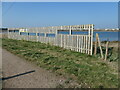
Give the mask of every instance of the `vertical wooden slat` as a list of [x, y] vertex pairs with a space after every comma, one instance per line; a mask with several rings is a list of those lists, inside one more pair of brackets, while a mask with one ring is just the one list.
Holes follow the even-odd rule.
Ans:
[[73, 34], [72, 36], [72, 50], [75, 50], [73, 49], [73, 45], [74, 41], [73, 43], [74, 39], [73, 41]]
[[81, 52], [81, 36], [79, 36], [79, 52]]
[[82, 52], [83, 51], [82, 53], [84, 53], [84, 34], [83, 37], [83, 43], [82, 50], [83, 48]]
[[106, 51], [105, 56], [105, 60], [107, 60], [108, 52], [108, 44], [109, 42], [107, 40], [106, 47]]
[[79, 45], [78, 36], [77, 34], [77, 52], [79, 51], [79, 47], [78, 49]]
[[83, 36], [82, 34], [81, 43], [81, 53], [83, 53], [83, 45], [84, 47], [83, 40]]
[[88, 43], [88, 54], [90, 54], [91, 50], [90, 51], [90, 46], [91, 42], [90, 44], [91, 38], [90, 32], [91, 28], [90, 30], [90, 25], [88, 25], [89, 29], [88, 34], [89, 37], [88, 40], [89, 38]]
[[61, 48], [62, 46], [62, 41], [63, 43], [62, 37], [63, 35], [61, 33]]
[[97, 38], [97, 34], [96, 33], [96, 38], [94, 51], [94, 55], [96, 55], [97, 51], [97, 42], [98, 42]]
[[87, 54], [87, 35], [84, 37], [86, 37], [85, 42], [86, 42], [86, 46], [85, 51], [86, 49], [85, 53]]
[[80, 36], [80, 51], [82, 54], [82, 36]]
[[85, 45], [86, 47], [85, 42], [85, 35], [83, 36], [84, 38], [83, 42], [84, 44], [83, 49], [84, 47], [84, 54], [85, 52]]
[[72, 33], [72, 27], [70, 25], [69, 30], [69, 35], [73, 34]]
[[93, 48], [93, 23], [91, 26], [91, 54], [92, 56]]

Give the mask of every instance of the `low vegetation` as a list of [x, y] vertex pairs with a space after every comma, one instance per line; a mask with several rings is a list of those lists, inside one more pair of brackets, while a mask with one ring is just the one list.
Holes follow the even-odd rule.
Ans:
[[[108, 51], [108, 55], [107, 60], [110, 62], [118, 62], [119, 58], [118, 51], [119, 48], [118, 47], [119, 44], [118, 43], [120, 42], [116, 41], [109, 41], [109, 42], [108, 46], [109, 44]], [[106, 49], [106, 41], [103, 41], [102, 43], [103, 47], [102, 45], [103, 54], [105, 55]]]
[[[25, 59], [35, 63], [39, 66], [44, 68], [48, 70], [51, 70], [56, 73], [60, 75], [62, 75], [76, 81], [79, 85], [79, 87], [86, 88], [114, 88], [118, 87], [118, 79], [117, 68], [115, 69], [111, 68], [109, 64], [97, 57], [79, 53], [80, 52], [76, 52], [69, 50], [64, 49], [60, 47], [55, 46], [51, 46], [51, 45], [38, 42], [34, 42], [21, 40], [3, 39], [2, 46], [9, 51]], [[59, 87], [64, 87], [60, 85]], [[69, 81], [65, 82], [68, 83], [69, 83]]]

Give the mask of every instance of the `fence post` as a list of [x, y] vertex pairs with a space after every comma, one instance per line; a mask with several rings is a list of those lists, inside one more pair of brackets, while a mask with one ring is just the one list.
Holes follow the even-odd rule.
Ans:
[[93, 48], [93, 25], [94, 27], [93, 23], [90, 28], [91, 28], [91, 54], [92, 56]]
[[102, 59], [104, 58], [103, 55], [103, 53], [100, 40], [99, 37], [98, 33], [97, 35], [98, 43], [99, 43], [100, 51]]
[[90, 39], [91, 38], [90, 35], [91, 37], [90, 32], [90, 23], [88, 26], [89, 29], [88, 34], [89, 37], [87, 38], [89, 39], [88, 42], [88, 53], [89, 55], [91, 51], [90, 48], [90, 42], [91, 44]]
[[105, 60], [107, 60], [108, 52], [108, 44], [109, 42], [107, 40], [106, 47], [106, 51], [105, 56]]
[[97, 36], [97, 32], [96, 34], [96, 38], [94, 51], [94, 55], [96, 55], [97, 51], [97, 43], [98, 41]]

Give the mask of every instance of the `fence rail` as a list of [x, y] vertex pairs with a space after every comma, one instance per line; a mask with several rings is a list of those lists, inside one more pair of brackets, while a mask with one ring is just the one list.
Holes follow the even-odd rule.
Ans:
[[[9, 29], [8, 34], [8, 38], [20, 40], [35, 41], [37, 42], [48, 43], [52, 45], [59, 46], [64, 48], [73, 50], [78, 52], [85, 53], [91, 55], [92, 55], [93, 41], [93, 25], [89, 24], [91, 25], [87, 25], [88, 29], [88, 34], [86, 35], [74, 35], [70, 33], [71, 34], [60, 34], [56, 33], [57, 32], [57, 28], [56, 31], [54, 31], [55, 33], [52, 33], [54, 32], [51, 33], [56, 35], [53, 37], [46, 36], [49, 33], [44, 31], [44, 34], [46, 35], [42, 36], [37, 34], [39, 33], [43, 33], [43, 30], [41, 30], [42, 32], [39, 31], [38, 33], [38, 30], [36, 29], [32, 29], [35, 31], [32, 33], [37, 33], [33, 35], [25, 34], [26, 35], [19, 34], [22, 32], [11, 32]], [[70, 32], [72, 31], [72, 27], [68, 29], [70, 30]], [[63, 26], [61, 30], [64, 30]], [[26, 32], [29, 33], [29, 32], [30, 31]], [[51, 29], [54, 27], [50, 28]], [[47, 30], [49, 29], [48, 27]], [[80, 26], [79, 28], [81, 28]], [[59, 31], [59, 28], [58, 29]]]

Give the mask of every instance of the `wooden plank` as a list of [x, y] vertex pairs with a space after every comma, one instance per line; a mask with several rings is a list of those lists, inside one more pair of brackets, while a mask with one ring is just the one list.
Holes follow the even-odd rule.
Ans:
[[96, 33], [96, 38], [94, 51], [94, 55], [96, 55], [97, 51], [97, 46], [98, 38], [97, 40], [97, 35]]
[[63, 37], [62, 39], [63, 36], [61, 33], [61, 48], [63, 45], [62, 46], [63, 40], [62, 41]]
[[87, 27], [89, 27], [88, 36], [88, 54], [90, 54], [91, 50], [90, 51], [90, 46], [91, 42], [90, 44], [91, 39], [90, 30], [90, 25]]
[[89, 51], [88, 47], [88, 44], [89, 36], [87, 34], [87, 55]]
[[70, 36], [70, 40], [71, 42], [70, 43], [71, 47], [71, 51], [72, 49], [73, 37], [72, 35], [68, 35]]
[[72, 35], [72, 50], [74, 50], [74, 37]]
[[66, 35], [62, 35], [64, 36], [63, 39], [63, 46], [65, 49], [65, 43], [66, 43], [65, 39]]
[[83, 45], [84, 47], [83, 39], [83, 35], [81, 39], [82, 39], [81, 42], [82, 40], [81, 45], [81, 53], [83, 53]]
[[83, 36], [83, 54], [84, 52], [85, 46], [84, 35]]
[[101, 57], [103, 60], [104, 56], [103, 58], [103, 53], [100, 40], [99, 37], [98, 33], [97, 36], [97, 37], [100, 49]]
[[91, 33], [91, 54], [92, 56], [93, 48], [93, 23], [92, 25], [91, 28], [92, 26]]
[[78, 46], [79, 48], [79, 43], [78, 36], [77, 34], [77, 51], [78, 53], [79, 49]]
[[86, 49], [85, 47], [86, 51], [86, 55], [87, 53], [87, 35], [86, 37], [86, 41], [85, 39], [86, 45]]
[[105, 56], [105, 60], [107, 60], [108, 52], [108, 44], [109, 42], [107, 40], [106, 47], [106, 51]]
[[70, 25], [69, 34], [70, 36], [72, 33], [72, 27]]
[[82, 51], [81, 47], [82, 48], [81, 46], [82, 40], [81, 41], [82, 37], [80, 35], [79, 38], [80, 36], [79, 41], [79, 48], [81, 53]]

